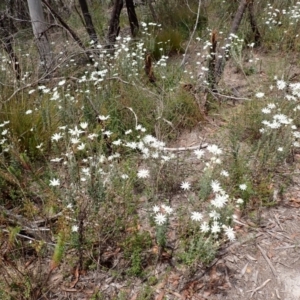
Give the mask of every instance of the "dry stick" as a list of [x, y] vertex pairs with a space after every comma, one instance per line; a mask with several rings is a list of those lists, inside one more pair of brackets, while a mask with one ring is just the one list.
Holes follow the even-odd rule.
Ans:
[[171, 148], [166, 147], [160, 148], [162, 149], [160, 150], [173, 152], [180, 151], [195, 150], [207, 148], [208, 144], [206, 143], [204, 144], [202, 146], [202, 144], [195, 146], [187, 147]]
[[181, 69], [184, 66], [186, 58], [187, 50], [188, 52], [189, 47], [194, 35], [198, 25], [200, 13], [201, 3], [203, 1], [199, 0], [197, 14], [197, 16], [194, 28], [189, 40], [186, 48], [185, 51], [182, 61], [180, 65]]
[[257, 246], [258, 248], [261, 252], [263, 256], [269, 265], [271, 269], [274, 276], [276, 277], [277, 275], [276, 271], [270, 260], [267, 256], [264, 250], [258, 245]]
[[213, 94], [218, 96], [234, 100], [245, 100], [249, 101], [252, 99], [248, 98], [244, 98], [231, 96], [225, 95], [215, 92], [213, 92]]
[[284, 230], [276, 214], [275, 213], [273, 214], [277, 224], [281, 229], [283, 232]]
[[83, 43], [77, 35], [68, 25], [59, 15], [48, 3], [46, 0], [42, 0], [42, 1], [47, 7], [54, 16], [69, 33], [77, 43], [85, 52], [91, 63], [94, 64], [94, 61], [92, 60], [90, 51], [87, 51], [86, 48]]
[[255, 293], [256, 292], [261, 289], [270, 281], [271, 281], [271, 279], [267, 279], [262, 285], [258, 287], [253, 290], [248, 291], [246, 292], [251, 292], [250, 298], [252, 298]]

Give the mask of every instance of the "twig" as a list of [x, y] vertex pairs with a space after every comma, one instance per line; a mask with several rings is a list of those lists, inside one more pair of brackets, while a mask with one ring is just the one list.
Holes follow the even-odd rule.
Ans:
[[267, 262], [272, 271], [273, 275], [276, 277], [277, 275], [276, 271], [270, 260], [263, 249], [258, 245], [257, 246], [258, 248], [261, 252], [263, 256]]
[[252, 298], [255, 293], [256, 292], [261, 289], [270, 281], [271, 281], [271, 279], [267, 279], [262, 285], [258, 287], [253, 290], [250, 290], [246, 292], [251, 292], [251, 294], [250, 298]]
[[289, 249], [297, 247], [294, 245], [288, 245], [290, 246], [286, 246], [278, 247], [274, 248], [274, 250], [278, 250]]
[[235, 100], [244, 100], [251, 101], [251, 99], [247, 98], [237, 97], [225, 95], [215, 92], [212, 93], [221, 97], [227, 98]]
[[134, 115], [136, 123], [136, 128], [138, 125], [138, 119], [136, 114], [132, 108], [130, 107], [126, 107], [127, 109], [131, 111]]
[[175, 152], [178, 151], [183, 151], [192, 150], [203, 149], [207, 147], [209, 145], [206, 143], [202, 145], [193, 146], [189, 147], [185, 147], [173, 148], [164, 147], [160, 150], [167, 151]]
[[[22, 238], [27, 239], [31, 241], [40, 241], [40, 239], [33, 238], [26, 235], [24, 235], [19, 233], [17, 234], [16, 235]], [[47, 244], [48, 245], [54, 246], [57, 244], [49, 242], [48, 242], [44, 240], [43, 239], [43, 243]], [[9, 230], [5, 229], [0, 229], [4, 232], [9, 233]]]
[[277, 215], [274, 213], [274, 217], [278, 226], [280, 227], [282, 231], [284, 231], [283, 227], [282, 227]]
[[197, 14], [197, 16], [194, 28], [189, 40], [189, 41], [185, 50], [185, 51], [182, 61], [180, 65], [180, 67], [184, 67], [183, 66], [185, 63], [187, 51], [188, 51], [189, 47], [194, 35], [198, 25], [200, 13], [201, 3], [203, 1], [199, 0]]

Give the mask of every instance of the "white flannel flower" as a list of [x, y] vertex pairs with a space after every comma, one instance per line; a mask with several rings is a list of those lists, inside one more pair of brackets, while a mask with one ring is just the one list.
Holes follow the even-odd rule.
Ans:
[[205, 151], [201, 149], [198, 149], [194, 151], [195, 156], [196, 154], [197, 159], [201, 159], [205, 153]]
[[160, 211], [160, 207], [156, 205], [154, 205], [152, 209], [153, 209], [154, 213], [158, 213]]
[[117, 145], [117, 146], [122, 144], [122, 143], [121, 139], [119, 139], [117, 140], [112, 142], [113, 145]]
[[194, 221], [201, 221], [203, 217], [204, 216], [200, 213], [195, 211], [193, 213], [192, 211], [191, 219]]
[[77, 149], [80, 150], [84, 150], [85, 148], [85, 144], [84, 143], [80, 143], [82, 144], [78, 145]]
[[258, 92], [258, 94], [257, 92], [255, 96], [258, 98], [263, 98], [265, 94], [261, 92]]
[[106, 131], [105, 132], [104, 130], [103, 135], [109, 136], [108, 137], [112, 135], [112, 132], [108, 130]]
[[190, 190], [191, 184], [190, 183], [185, 181], [186, 182], [182, 182], [180, 187], [182, 187], [180, 188], [186, 191]]
[[279, 90], [283, 90], [286, 86], [286, 82], [282, 80], [277, 80], [277, 87]]
[[224, 194], [225, 195], [218, 194], [212, 201], [211, 199], [211, 204], [217, 208], [221, 208], [225, 206], [225, 205], [228, 201], [228, 195]]
[[169, 206], [162, 204], [161, 206], [169, 216], [171, 214], [173, 213], [173, 208], [172, 208]]
[[210, 228], [207, 222], [203, 222], [200, 226], [200, 228], [201, 232], [205, 233], [209, 232]]
[[86, 122], [82, 122], [81, 121], [80, 126], [82, 129], [86, 129], [88, 127], [88, 123]]
[[9, 132], [8, 131], [7, 129], [4, 129], [1, 134], [4, 136], [5, 135]]
[[262, 111], [262, 113], [267, 114], [271, 113], [271, 110], [268, 108], [264, 108], [260, 111]]
[[229, 227], [230, 226], [223, 225], [223, 227], [225, 234], [230, 241], [234, 241], [235, 239], [235, 233], [233, 228]]
[[245, 184], [240, 184], [239, 187], [242, 191], [245, 191], [247, 189], [247, 185]]
[[83, 133], [85, 132], [79, 129], [78, 128], [76, 125], [74, 129], [69, 129], [70, 134], [73, 136], [78, 136], [82, 133]]
[[54, 158], [49, 161], [57, 163], [59, 162], [64, 159], [62, 158]]
[[243, 204], [244, 202], [244, 200], [240, 198], [239, 197], [236, 201], [237, 204]]
[[59, 82], [58, 83], [59, 86], [63, 86], [65, 84], [66, 80], [62, 80]]
[[98, 137], [98, 134], [92, 133], [93, 134], [89, 134], [88, 137], [90, 140], [94, 140], [94, 138]]
[[229, 177], [229, 174], [226, 170], [222, 170], [220, 174], [225, 177]]
[[216, 220], [220, 218], [220, 214], [214, 210], [209, 213], [209, 217], [213, 219], [214, 220]]
[[154, 218], [156, 224], [160, 225], [164, 224], [167, 220], [166, 216], [161, 213], [157, 213]]
[[211, 227], [211, 232], [216, 234], [220, 232], [221, 230], [221, 228], [218, 222], [216, 221], [214, 221]]
[[211, 182], [211, 187], [214, 193], [220, 192], [222, 189], [219, 182], [216, 180], [215, 180]]
[[276, 105], [274, 103], [270, 103], [266, 106], [270, 109], [272, 109], [276, 108]]
[[51, 180], [50, 181], [49, 185], [52, 186], [59, 186], [60, 184], [60, 180], [55, 178]]
[[220, 149], [217, 145], [213, 144], [214, 145], [208, 145], [207, 150], [211, 153], [215, 155], [219, 155], [222, 154], [222, 149]]
[[146, 169], [142, 169], [140, 170], [139, 170], [137, 174], [138, 178], [146, 178], [150, 176], [149, 172], [150, 171]]
[[73, 231], [71, 232], [77, 232], [79, 227], [77, 225], [73, 225], [71, 230]]
[[51, 140], [53, 141], [57, 141], [61, 139], [63, 137], [61, 133], [54, 133], [56, 134], [52, 135]]
[[76, 138], [71, 138], [71, 142], [72, 144], [76, 144], [80, 143], [80, 139]]
[[100, 115], [99, 114], [98, 118], [100, 121], [104, 121], [110, 118], [109, 114], [108, 116]]

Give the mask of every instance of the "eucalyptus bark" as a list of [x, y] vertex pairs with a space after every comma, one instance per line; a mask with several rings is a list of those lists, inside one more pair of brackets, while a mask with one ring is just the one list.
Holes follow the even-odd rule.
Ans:
[[79, 2], [84, 19], [85, 23], [85, 27], [90, 38], [90, 40], [94, 42], [94, 44], [98, 44], [98, 40], [97, 35], [92, 19], [91, 14], [90, 14], [86, 0], [79, 0]]
[[27, 0], [30, 15], [32, 26], [33, 32], [36, 39], [36, 42], [40, 56], [41, 66], [44, 71], [48, 73], [51, 69], [52, 63], [53, 63], [52, 54], [49, 41], [47, 35], [47, 31], [48, 27], [45, 21], [42, 6], [41, 0]]

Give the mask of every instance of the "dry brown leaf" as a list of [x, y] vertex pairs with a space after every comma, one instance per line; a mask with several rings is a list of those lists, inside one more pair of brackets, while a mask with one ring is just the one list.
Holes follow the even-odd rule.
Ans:
[[159, 294], [159, 295], [156, 296], [155, 300], [162, 300], [164, 298], [165, 292], [163, 289]]
[[289, 198], [290, 205], [293, 207], [298, 207], [296, 208], [300, 207], [300, 198], [291, 198], [290, 200]]

